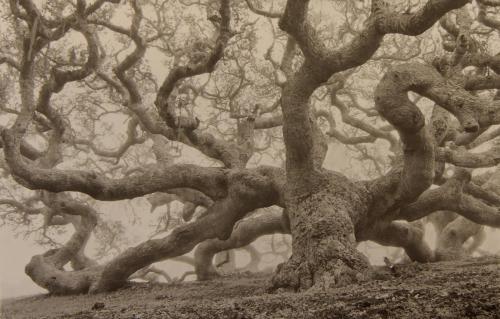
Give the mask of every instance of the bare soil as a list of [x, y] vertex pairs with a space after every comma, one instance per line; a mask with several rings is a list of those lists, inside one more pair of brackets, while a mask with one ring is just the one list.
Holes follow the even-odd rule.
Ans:
[[153, 318], [209, 318], [220, 319], [289, 318], [422, 318], [500, 318], [500, 257], [484, 257], [465, 261], [419, 264], [397, 265], [394, 272], [386, 268], [378, 268], [374, 279], [364, 283], [318, 292], [295, 293], [291, 292], [266, 293], [270, 275], [245, 273], [228, 276], [211, 281], [174, 284], [157, 284], [135, 283], [118, 291], [107, 294], [71, 296], [57, 296], [41, 295], [15, 300], [4, 300], [0, 314], [3, 319], [35, 318], [39, 319], [58, 318], [86, 319], [113, 318], [146, 319]]

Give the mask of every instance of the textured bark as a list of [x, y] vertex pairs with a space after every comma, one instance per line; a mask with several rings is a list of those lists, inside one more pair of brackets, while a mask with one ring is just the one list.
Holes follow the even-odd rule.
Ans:
[[414, 261], [423, 262], [430, 262], [435, 260], [434, 252], [428, 246], [424, 241], [424, 231], [420, 222], [412, 223], [408, 223], [399, 221], [395, 221], [388, 224], [382, 223], [375, 227], [373, 237], [370, 237], [370, 239], [382, 245], [401, 247], [403, 248], [410, 259]]
[[287, 200], [287, 207], [291, 230], [293, 251], [290, 259], [279, 266], [275, 275], [272, 280], [274, 288], [284, 287], [299, 290], [309, 289], [313, 286], [317, 289], [323, 289], [335, 285], [347, 284], [364, 278], [369, 265], [367, 259], [356, 250], [355, 224], [367, 210], [369, 196], [364, 188], [352, 183], [342, 176], [334, 174], [325, 174], [316, 176], [318, 183], [309, 194], [290, 194]]
[[426, 190], [415, 202], [401, 207], [398, 213], [397, 219], [404, 219], [408, 221], [414, 221], [440, 210], [450, 210], [476, 223], [493, 227], [499, 227], [500, 223], [500, 214], [497, 208], [490, 205], [468, 194], [463, 193], [464, 187], [470, 180], [470, 174], [466, 171], [457, 169], [454, 177], [450, 179], [439, 188]]
[[222, 251], [243, 247], [248, 245], [261, 236], [277, 233], [287, 233], [287, 228], [283, 223], [283, 217], [281, 212], [272, 212], [250, 217], [239, 222], [235, 226], [230, 237], [226, 240], [210, 239], [198, 245], [195, 251], [195, 270], [198, 280], [205, 280], [218, 275], [212, 261], [214, 255]]
[[203, 218], [198, 219], [193, 222], [177, 227], [172, 233], [164, 238], [149, 240], [135, 247], [130, 248], [105, 265], [98, 279], [90, 288], [90, 292], [99, 292], [113, 290], [123, 286], [129, 276], [138, 270], [159, 261], [183, 255], [191, 251], [196, 245], [205, 240], [215, 238], [225, 240], [229, 238], [232, 232], [234, 224], [250, 212], [256, 209], [273, 205], [278, 199], [279, 194], [275, 190], [273, 183], [263, 175], [259, 174], [247, 175], [245, 171], [238, 171], [228, 176], [229, 184], [228, 197], [215, 202], [208, 209]]
[[[336, 174], [327, 174], [321, 170], [320, 140], [315, 137], [315, 122], [310, 112], [309, 100], [314, 91], [335, 73], [363, 64], [373, 55], [380, 45], [384, 35], [389, 33], [420, 34], [435, 23], [440, 17], [450, 10], [463, 6], [468, 1], [430, 1], [414, 14], [397, 14], [390, 11], [382, 1], [372, 1], [372, 14], [365, 27], [349, 44], [334, 51], [329, 51], [320, 39], [314, 28], [307, 19], [309, 1], [289, 0], [280, 21], [280, 27], [295, 38], [306, 59], [296, 73], [290, 76], [283, 89], [281, 104], [283, 113], [283, 132], [286, 149], [286, 168], [287, 182], [285, 192], [285, 205], [288, 215], [293, 242], [293, 251], [291, 259], [280, 266], [273, 280], [274, 288], [284, 287], [298, 290], [313, 287], [319, 288], [348, 283], [362, 278], [368, 267], [368, 261], [355, 249], [356, 235], [363, 232], [373, 220], [405, 203], [412, 202], [432, 184], [434, 175], [434, 147], [432, 139], [424, 126], [423, 116], [407, 96], [408, 91], [419, 85], [411, 74], [400, 77], [398, 72], [386, 75], [377, 89], [375, 103], [380, 114], [397, 128], [404, 144], [404, 168], [390, 174], [387, 180], [369, 188], [383, 193], [390, 189], [396, 193], [385, 198], [382, 204], [373, 204], [368, 190]], [[477, 122], [468, 123], [463, 123], [467, 130], [477, 129]], [[374, 209], [366, 221], [369, 206]], [[427, 88], [428, 82], [421, 85]]]
[[287, 182], [285, 190], [285, 202], [293, 243], [293, 252], [290, 260], [280, 266], [272, 281], [274, 288], [286, 287], [297, 290], [310, 288], [314, 285], [318, 288], [344, 284], [360, 278], [362, 273], [368, 268], [368, 261], [356, 250], [355, 223], [367, 209], [368, 197], [364, 190], [340, 175], [320, 170], [325, 154], [314, 118], [309, 109], [309, 99], [314, 90], [327, 78], [328, 74], [313, 64], [306, 61], [296, 74], [288, 82], [283, 89], [282, 104], [284, 122], [283, 131], [287, 151], [286, 164]]
[[211, 238], [228, 239], [236, 222], [255, 209], [272, 205], [279, 201], [279, 195], [272, 180], [271, 175], [282, 171], [273, 169], [267, 170], [263, 169], [260, 173], [247, 175], [246, 171], [234, 171], [227, 176], [229, 183], [228, 197], [214, 202], [202, 217], [193, 222], [178, 227], [169, 235], [164, 238], [149, 240], [137, 246], [128, 249], [106, 264], [101, 266], [92, 265], [88, 268], [67, 272], [62, 269], [65, 264], [78, 258], [96, 222], [95, 213], [86, 206], [62, 196], [60, 201], [57, 196], [48, 198], [45, 203], [64, 214], [76, 215], [83, 220], [81, 225], [76, 227], [76, 232], [64, 247], [33, 258], [26, 268], [26, 273], [38, 284], [52, 293], [63, 294], [93, 293], [114, 290], [124, 285], [133, 274], [155, 262], [183, 255], [192, 250], [197, 244]]
[[[84, 248], [97, 222], [96, 213], [89, 207], [79, 203], [65, 195], [50, 195], [50, 207], [60, 214], [68, 214], [81, 220], [74, 223], [76, 231], [64, 246], [49, 251], [42, 255], [37, 255], [33, 257], [25, 268], [26, 274], [38, 285], [46, 289], [51, 293], [56, 294], [73, 294], [86, 293], [92, 283], [98, 278], [101, 268], [94, 263], [82, 259]], [[62, 268], [70, 261], [76, 261], [78, 265], [85, 261], [87, 268], [72, 272], [67, 272]]]
[[[500, 203], [500, 197], [491, 189], [474, 187], [467, 173], [460, 171], [447, 182], [442, 176], [445, 162], [468, 167], [493, 166], [500, 162], [497, 147], [485, 153], [469, 153], [464, 149], [452, 150], [445, 145], [445, 141], [455, 141], [457, 145], [466, 144], [475, 139], [491, 125], [500, 123], [499, 103], [468, 92], [464, 89], [498, 88], [498, 77], [473, 78], [455, 83], [431, 65], [407, 64], [396, 66], [385, 75], [375, 91], [375, 102], [377, 111], [397, 129], [403, 143], [402, 160], [384, 177], [371, 182], [355, 183], [340, 175], [321, 169], [328, 148], [316, 118], [321, 115], [332, 124], [328, 134], [350, 144], [384, 137], [395, 150], [397, 141], [390, 131], [379, 130], [350, 116], [346, 105], [332, 93], [331, 102], [339, 107], [344, 121], [370, 135], [349, 139], [334, 129], [332, 115], [311, 110], [310, 100], [315, 91], [341, 72], [362, 65], [374, 55], [386, 34], [418, 35], [428, 29], [449, 11], [463, 7], [469, 0], [429, 0], [415, 12], [395, 13], [385, 1], [372, 0], [370, 15], [363, 27], [345, 46], [330, 50], [308, 19], [309, 0], [288, 0], [283, 14], [263, 11], [247, 0], [247, 4], [255, 13], [280, 20], [279, 25], [289, 36], [280, 68], [287, 80], [280, 82], [282, 115], [259, 119], [259, 110], [239, 121], [237, 143], [223, 141], [198, 129], [199, 119], [179, 115], [171, 102], [173, 93], [185, 79], [212, 72], [224, 55], [224, 51], [233, 35], [231, 17], [232, 2], [221, 0], [219, 13], [212, 22], [216, 29], [216, 41], [201, 61], [190, 61], [185, 65], [174, 65], [157, 91], [155, 115], [145, 106], [132, 72], [146, 54], [147, 40], [142, 38], [140, 30], [143, 17], [139, 1], [130, 1], [133, 13], [130, 29], [88, 17], [105, 2], [119, 2], [114, 0], [97, 1], [85, 9], [85, 1], [78, 1], [76, 11], [60, 21], [43, 19], [38, 30], [40, 14], [31, 0], [10, 3], [18, 18], [26, 22], [32, 34], [31, 39], [25, 39], [21, 63], [0, 57], [0, 63], [7, 63], [20, 72], [19, 84], [22, 108], [14, 124], [8, 129], [1, 129], [1, 145], [13, 177], [23, 186], [55, 192], [78, 191], [103, 200], [121, 200], [159, 192], [162, 198], [153, 197], [152, 206], [180, 199], [185, 204], [184, 219], [191, 220], [197, 206], [207, 207], [206, 213], [195, 221], [181, 226], [164, 238], [151, 240], [129, 249], [104, 266], [97, 266], [82, 253], [95, 221], [81, 212], [82, 225], [64, 247], [33, 258], [26, 270], [33, 280], [53, 293], [72, 293], [109, 291], [122, 286], [130, 276], [154, 262], [185, 254], [199, 244], [196, 254], [196, 268], [200, 279], [216, 274], [212, 262], [213, 255], [222, 250], [243, 246], [265, 233], [290, 231], [293, 239], [293, 253], [291, 259], [280, 266], [273, 280], [274, 286], [301, 290], [313, 287], [321, 289], [362, 279], [368, 269], [368, 262], [356, 249], [356, 241], [371, 239], [383, 244], [402, 246], [413, 260], [431, 261], [436, 257], [423, 242], [422, 229], [414, 221], [438, 210], [451, 209], [462, 216], [443, 228], [438, 259], [456, 255], [466, 239], [479, 230], [477, 225], [465, 219], [492, 226], [500, 226], [500, 214], [490, 203]], [[120, 158], [130, 145], [146, 140], [137, 136], [137, 128], [194, 147], [225, 166], [208, 168], [191, 165], [172, 165], [161, 152], [161, 145], [156, 146], [158, 164], [138, 169], [138, 173], [117, 180], [88, 171], [57, 169], [35, 160], [42, 155], [23, 140], [37, 113], [43, 114], [58, 138], [62, 137], [67, 125], [50, 102], [53, 95], [60, 92], [67, 83], [84, 80], [93, 72], [123, 98], [123, 107], [133, 115], [125, 144], [116, 151], [101, 151], [87, 141], [79, 141], [90, 147], [96, 155]], [[37, 53], [49, 43], [60, 39], [71, 27], [85, 36], [88, 52], [88, 60], [78, 67], [65, 69], [54, 67], [36, 99], [34, 63]], [[254, 129], [272, 127], [282, 125], [286, 151], [286, 171], [274, 168], [244, 169], [254, 150]], [[99, 25], [131, 39], [136, 47], [113, 69], [117, 81], [100, 70], [100, 51], [91, 24]], [[422, 113], [408, 97], [410, 91], [431, 99], [459, 120], [461, 127], [442, 127], [434, 120], [432, 131], [426, 127]], [[460, 46], [459, 37], [467, 31], [466, 19], [459, 18], [460, 25], [455, 31], [446, 20], [441, 24], [457, 38], [453, 58], [456, 64], [489, 67], [498, 71], [498, 58], [484, 54], [466, 55], [466, 46]], [[287, 212], [283, 217], [270, 215], [258, 220], [247, 219], [235, 224], [255, 209], [280, 204]], [[295, 47], [302, 49], [303, 62], [294, 73]], [[63, 272], [62, 267], [70, 261], [76, 272]], [[428, 189], [437, 179], [442, 186], [434, 191]]]
[[96, 281], [102, 269], [99, 267], [89, 268], [75, 272], [67, 272], [56, 267], [50, 259], [50, 256], [38, 255], [32, 258], [25, 269], [26, 274], [38, 285], [53, 294], [78, 294], [87, 293], [92, 283]]

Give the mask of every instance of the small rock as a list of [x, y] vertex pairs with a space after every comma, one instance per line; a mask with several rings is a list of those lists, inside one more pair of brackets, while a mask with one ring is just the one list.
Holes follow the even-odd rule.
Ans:
[[96, 302], [92, 307], [91, 309], [94, 310], [100, 310], [104, 308], [105, 308], [105, 304], [102, 302]]

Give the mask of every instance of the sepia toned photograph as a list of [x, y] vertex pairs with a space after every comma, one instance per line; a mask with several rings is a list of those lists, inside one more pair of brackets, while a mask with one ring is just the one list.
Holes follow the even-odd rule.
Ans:
[[0, 0], [0, 319], [322, 319], [500, 319], [500, 0]]

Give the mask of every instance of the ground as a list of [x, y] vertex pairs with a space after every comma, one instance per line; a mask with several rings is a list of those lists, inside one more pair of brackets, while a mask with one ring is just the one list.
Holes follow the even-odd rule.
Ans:
[[152, 284], [138, 283], [109, 294], [70, 296], [53, 296], [41, 295], [20, 299], [2, 301], [1, 319], [35, 318], [39, 319], [68, 318], [74, 319], [123, 318], [133, 319], [168, 318], [219, 318], [223, 319], [292, 318], [427, 318], [500, 318], [500, 257], [484, 257], [457, 262], [445, 262], [429, 264], [419, 264], [397, 265], [394, 272], [386, 268], [378, 269], [375, 279], [364, 283], [318, 292], [297, 293], [285, 292], [267, 293], [266, 288], [270, 278], [270, 274], [253, 274], [247, 273], [223, 277], [217, 280], [201, 282], [189, 282], [178, 284]]

